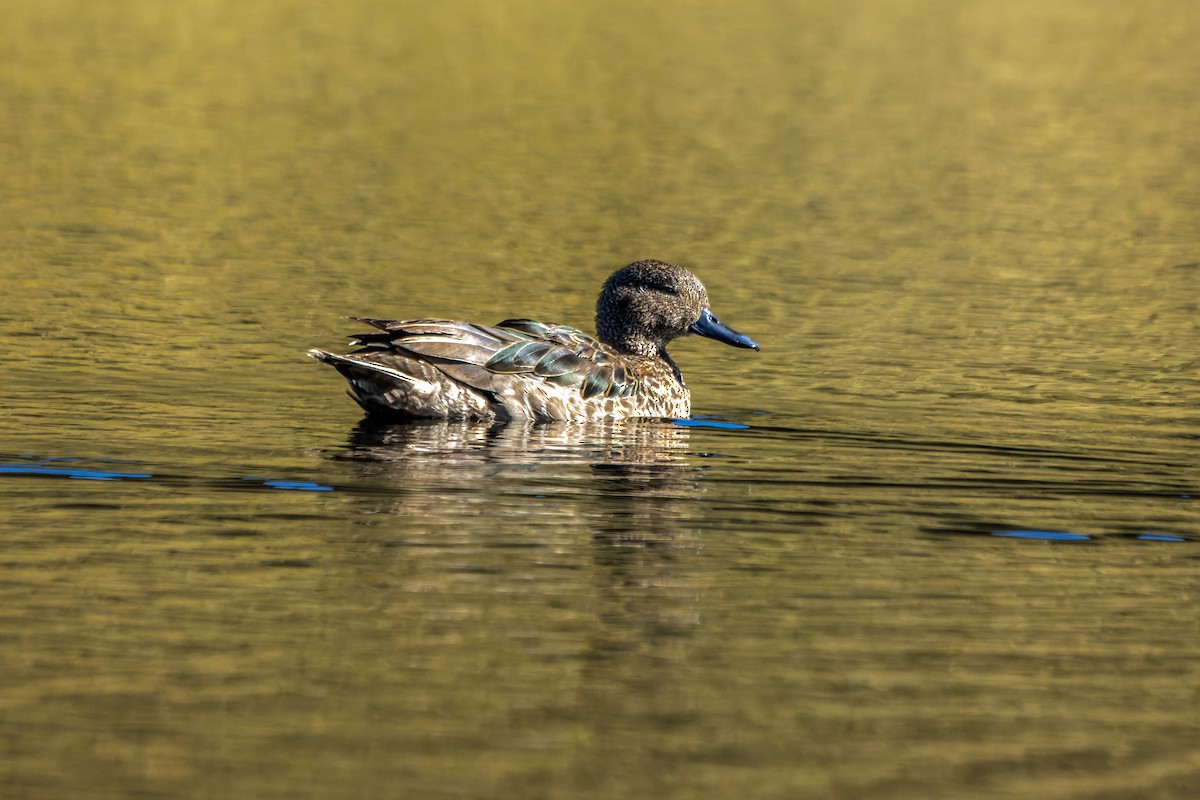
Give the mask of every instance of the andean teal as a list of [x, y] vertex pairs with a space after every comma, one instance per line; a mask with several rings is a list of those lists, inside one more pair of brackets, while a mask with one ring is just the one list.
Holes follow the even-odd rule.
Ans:
[[361, 348], [346, 356], [315, 349], [307, 354], [334, 367], [350, 382], [351, 395], [372, 418], [587, 420], [627, 417], [689, 417], [690, 392], [665, 346], [674, 339], [693, 332], [740, 348], [760, 349], [754, 341], [725, 325], [710, 311], [707, 293], [700, 281], [685, 268], [659, 261], [645, 259], [618, 270], [607, 280], [598, 299], [596, 315], [597, 339], [571, 327], [515, 318], [490, 327], [459, 321], [424, 319], [401, 321], [349, 317], [378, 330], [356, 336], [351, 343]]

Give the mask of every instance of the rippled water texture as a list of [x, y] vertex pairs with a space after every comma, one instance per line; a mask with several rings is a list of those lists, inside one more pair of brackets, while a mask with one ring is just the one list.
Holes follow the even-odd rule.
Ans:
[[[1200, 790], [1199, 512], [1200, 6], [1194, 0], [1015, 2], [396, 2], [8, 0], [0, 33], [0, 509], [0, 798], [65, 798], [1194, 798]], [[690, 384], [696, 420], [536, 426], [363, 426], [336, 373], [302, 356], [307, 347], [341, 347], [346, 316], [450, 316], [490, 323], [519, 315], [590, 328], [595, 295], [610, 270], [643, 256], [684, 262], [705, 280], [720, 318], [763, 344], [760, 354], [689, 338], [672, 349]]]

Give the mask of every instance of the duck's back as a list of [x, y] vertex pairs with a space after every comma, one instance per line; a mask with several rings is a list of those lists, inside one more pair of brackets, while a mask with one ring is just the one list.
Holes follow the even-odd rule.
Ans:
[[344, 356], [313, 349], [309, 355], [335, 367], [350, 383], [352, 397], [373, 417], [456, 419], [466, 418], [559, 420], [641, 416], [686, 417], [690, 412], [690, 394], [671, 364], [663, 360], [623, 354], [577, 329], [529, 320], [507, 320], [493, 327], [458, 321], [426, 319], [401, 321], [351, 318], [377, 329], [354, 339], [361, 349]]

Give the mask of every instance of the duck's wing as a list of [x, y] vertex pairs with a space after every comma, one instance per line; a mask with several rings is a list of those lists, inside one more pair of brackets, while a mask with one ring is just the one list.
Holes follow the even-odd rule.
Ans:
[[607, 351], [611, 353], [611, 349], [593, 337], [580, 330], [572, 327], [526, 319], [508, 319], [497, 324], [498, 327], [523, 333], [533, 338], [553, 342], [567, 347], [592, 349], [602, 352]]
[[352, 344], [363, 347], [363, 351], [385, 352], [397, 348], [430, 358], [468, 363], [483, 363], [497, 350], [516, 340], [530, 340], [529, 336], [516, 331], [511, 332], [461, 321], [433, 319], [401, 320], [388, 320], [358, 317], [347, 317], [352, 321], [360, 322], [375, 327], [377, 331], [352, 336]]
[[576, 391], [583, 400], [596, 396], [627, 397], [637, 390], [638, 382], [618, 352], [576, 328], [527, 320], [506, 320], [493, 327], [458, 321], [429, 319], [401, 321], [354, 317], [354, 321], [369, 325], [377, 330], [356, 336], [353, 342], [363, 348], [354, 354], [384, 364], [388, 353], [428, 362], [454, 380], [493, 397], [493, 402], [504, 403], [504, 398], [525, 397], [531, 393], [552, 393], [566, 400]]

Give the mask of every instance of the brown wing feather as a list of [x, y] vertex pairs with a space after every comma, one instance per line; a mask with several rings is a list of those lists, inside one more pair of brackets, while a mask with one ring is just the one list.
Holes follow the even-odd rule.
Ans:
[[[486, 396], [499, 416], [569, 416], [566, 405], [583, 404], [591, 397], [625, 398], [637, 393], [642, 382], [622, 365], [626, 357], [575, 328], [526, 320], [507, 320], [496, 326], [485, 326], [459, 321], [434, 319], [398, 320], [350, 317], [376, 330], [356, 336], [354, 342], [362, 347], [352, 357], [411, 374], [431, 383], [431, 368], [466, 391], [478, 392], [480, 401]], [[402, 365], [421, 364], [419, 371]], [[381, 373], [379, 380], [393, 381]]]

